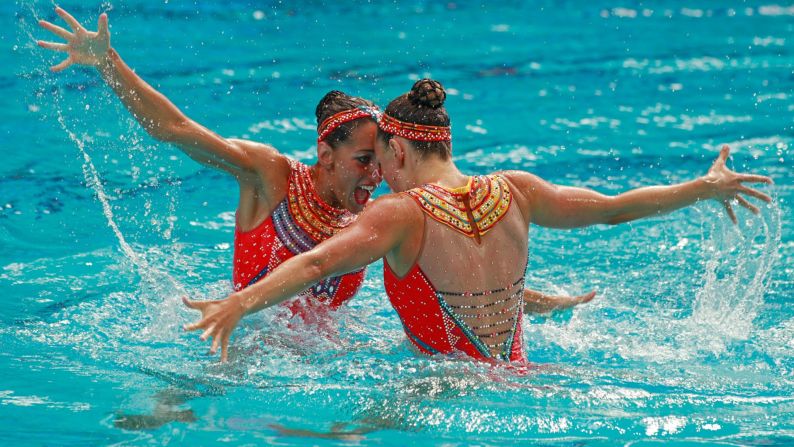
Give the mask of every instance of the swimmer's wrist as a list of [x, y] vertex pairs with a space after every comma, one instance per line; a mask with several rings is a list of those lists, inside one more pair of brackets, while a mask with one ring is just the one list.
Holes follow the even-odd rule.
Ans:
[[113, 47], [108, 47], [108, 48], [105, 52], [104, 56], [104, 60], [109, 61], [111, 61], [119, 57], [118, 53], [116, 51]]
[[108, 47], [104, 54], [99, 57], [97, 63], [96, 68], [102, 71], [112, 68], [114, 63], [114, 59], [118, 57], [118, 55], [112, 47]]
[[235, 304], [235, 308], [239, 309], [241, 315], [247, 315], [252, 306], [252, 302], [251, 298], [246, 298], [241, 291], [233, 294], [229, 297]]
[[247, 315], [252, 312], [256, 305], [256, 297], [250, 295], [245, 293], [246, 291], [242, 290], [228, 297], [235, 302], [236, 306], [240, 311], [240, 315], [243, 316]]
[[698, 200], [707, 200], [716, 198], [718, 190], [717, 179], [711, 178], [708, 174], [698, 178], [694, 181], [697, 186], [698, 192]]

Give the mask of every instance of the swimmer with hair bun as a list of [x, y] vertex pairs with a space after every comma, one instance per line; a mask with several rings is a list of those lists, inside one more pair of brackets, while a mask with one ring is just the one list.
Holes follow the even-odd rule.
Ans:
[[[289, 158], [272, 146], [252, 141], [222, 137], [191, 119], [126, 65], [119, 54], [111, 45], [107, 14], [100, 14], [97, 32], [87, 30], [65, 10], [56, 7], [55, 13], [69, 26], [69, 30], [43, 20], [39, 25], [67, 43], [37, 41], [39, 46], [68, 55], [62, 62], [52, 67], [52, 71], [59, 72], [73, 65], [93, 66], [149, 134], [157, 140], [175, 145], [188, 156], [205, 166], [226, 172], [236, 179], [239, 187], [238, 206], [236, 211], [232, 278], [235, 291], [240, 291], [261, 280], [279, 265], [297, 254], [307, 251], [349, 226], [364, 208], [381, 179], [374, 149], [377, 131], [376, 117], [380, 113], [371, 101], [336, 91], [327, 92], [316, 107], [317, 129], [317, 161], [312, 167]], [[328, 308], [336, 308], [351, 299], [361, 286], [365, 275], [362, 267], [327, 277], [300, 293], [304, 300], [290, 308], [305, 320], [317, 320], [311, 316]], [[546, 295], [528, 291], [535, 303], [534, 312], [569, 307], [592, 298], [592, 294], [575, 297]]]
[[381, 116], [375, 149], [384, 179], [395, 193], [378, 198], [366, 208], [346, 230], [276, 268], [264, 281], [218, 301], [185, 301], [189, 307], [202, 311], [201, 319], [185, 329], [203, 331], [201, 339], [213, 338], [212, 351], [221, 346], [224, 361], [230, 336], [241, 318], [290, 298], [323, 278], [359, 269], [383, 257], [384, 261], [384, 284], [390, 301], [401, 319], [408, 340], [418, 351], [428, 354], [448, 354], [489, 361], [524, 362], [521, 319], [526, 301], [523, 292], [530, 224], [563, 229], [602, 224], [613, 225], [673, 211], [710, 198], [722, 202], [734, 222], [733, 199], [756, 214], [759, 210], [740, 195], [747, 195], [769, 202], [771, 197], [743, 184], [747, 182], [771, 183], [768, 177], [733, 172], [724, 165], [730, 151], [726, 145], [705, 175], [681, 184], [637, 188], [612, 197], [588, 189], [554, 185], [526, 171], [505, 171], [476, 177], [462, 173], [453, 162], [449, 116], [444, 108], [445, 91], [439, 82], [426, 79], [416, 82], [411, 91], [393, 100]]

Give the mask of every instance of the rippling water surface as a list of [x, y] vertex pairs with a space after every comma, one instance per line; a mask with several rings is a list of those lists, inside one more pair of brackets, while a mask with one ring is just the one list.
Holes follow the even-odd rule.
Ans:
[[316, 2], [224, 2], [64, 1], [60, 4], [93, 29], [98, 13], [109, 10], [113, 43], [127, 62], [191, 116], [221, 134], [271, 143], [288, 155], [310, 162], [314, 156], [314, 106], [327, 90], [340, 89], [385, 103], [423, 76], [438, 78], [448, 89], [456, 162], [470, 174], [519, 167], [554, 182], [614, 193], [633, 187], [688, 180], [705, 172], [722, 142], [733, 145], [732, 167], [772, 176], [777, 184], [763, 189], [776, 198], [757, 218], [739, 210], [740, 225], [733, 227], [715, 202], [626, 225], [570, 231], [531, 229], [528, 285], [560, 294], [598, 290], [596, 300], [575, 310], [526, 320], [526, 347], [535, 368], [520, 370], [414, 356], [383, 293], [380, 263], [370, 268], [365, 288], [351, 305], [331, 316], [331, 331], [301, 326], [276, 308], [246, 319], [235, 335], [230, 364], [220, 366], [180, 325], [196, 317], [180, 307], [180, 295], [217, 299], [229, 293], [236, 186], [233, 180], [195, 164], [173, 148], [150, 139], [91, 70], [78, 69], [56, 76], [45, 70], [59, 58], [36, 49], [31, 40], [46, 35], [35, 26], [36, 18], [56, 19], [50, 1], [3, 2], [0, 12], [14, 20], [1, 30], [3, 159], [0, 169], [0, 344], [0, 442], [11, 445], [409, 444], [492, 445], [521, 442], [542, 445], [793, 445], [794, 439], [794, 313], [792, 309], [794, 242], [791, 231], [794, 7], [769, 1], [747, 2], [668, 1], [637, 7], [608, 1], [481, 4], [472, 2], [387, 2], [353, 6]]

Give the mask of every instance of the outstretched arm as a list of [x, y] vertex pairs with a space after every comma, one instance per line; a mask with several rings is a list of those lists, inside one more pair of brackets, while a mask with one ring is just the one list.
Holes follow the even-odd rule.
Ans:
[[597, 224], [617, 224], [655, 215], [664, 214], [685, 207], [702, 200], [712, 199], [721, 201], [733, 223], [737, 221], [730, 202], [734, 200], [757, 215], [759, 209], [747, 201], [741, 194], [748, 195], [767, 202], [772, 201], [768, 195], [744, 185], [745, 182], [772, 183], [769, 177], [733, 172], [724, 165], [730, 152], [727, 144], [706, 175], [691, 181], [669, 186], [655, 186], [639, 188], [614, 196], [608, 196], [588, 189], [553, 185], [531, 174], [523, 172], [511, 172], [506, 174], [525, 195], [525, 205], [528, 209], [531, 222], [547, 227], [562, 228], [582, 227]]
[[184, 299], [186, 306], [202, 311], [202, 318], [198, 322], [184, 326], [187, 331], [203, 330], [201, 339], [213, 338], [211, 353], [221, 347], [221, 362], [226, 360], [229, 339], [239, 320], [245, 315], [270, 307], [296, 295], [322, 279], [356, 270], [373, 262], [400, 245], [412, 228], [421, 227], [421, 215], [405, 211], [413, 205], [403, 196], [392, 195], [383, 197], [370, 204], [348, 228], [309, 251], [289, 259], [272, 271], [261, 281], [222, 300], [201, 302]]
[[546, 313], [558, 310], [567, 309], [590, 301], [595, 297], [596, 293], [594, 290], [586, 294], [575, 296], [551, 295], [544, 294], [533, 290], [525, 289], [524, 294], [524, 313]]
[[43, 20], [39, 24], [68, 43], [37, 41], [40, 47], [67, 53], [67, 58], [51, 68], [55, 73], [73, 65], [85, 65], [97, 68], [104, 79], [147, 132], [156, 139], [176, 145], [193, 159], [205, 165], [224, 170], [238, 177], [254, 169], [253, 152], [266, 150], [275, 153], [274, 149], [261, 145], [244, 144], [238, 141], [225, 139], [190, 119], [163, 95], [148, 84], [126, 65], [117, 52], [111, 47], [107, 15], [103, 13], [99, 17], [97, 33], [85, 29], [71, 15], [61, 8], [56, 8], [56, 13], [71, 27], [70, 31]]

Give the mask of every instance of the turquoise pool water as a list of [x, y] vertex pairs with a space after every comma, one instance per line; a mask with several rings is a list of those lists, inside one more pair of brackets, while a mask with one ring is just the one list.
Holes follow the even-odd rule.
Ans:
[[777, 184], [763, 189], [777, 199], [756, 218], [741, 210], [734, 228], [714, 202], [628, 225], [569, 231], [531, 229], [528, 286], [550, 292], [599, 291], [597, 299], [571, 312], [527, 319], [525, 344], [536, 369], [521, 371], [413, 355], [383, 292], [380, 263], [373, 266], [357, 300], [330, 317], [338, 332], [301, 327], [276, 309], [246, 319], [236, 333], [230, 364], [220, 365], [180, 326], [196, 316], [180, 307], [180, 295], [217, 299], [229, 293], [236, 186], [229, 177], [200, 167], [173, 148], [150, 139], [91, 70], [73, 70], [56, 77], [44, 69], [59, 59], [32, 46], [36, 17], [55, 20], [51, 1], [4, 2], [1, 62], [3, 162], [0, 166], [0, 445], [546, 445], [550, 446], [747, 445], [794, 445], [794, 236], [791, 229], [794, 62], [794, 7], [771, 0], [741, 2], [667, 1], [654, 4], [608, 1], [481, 4], [473, 2], [379, 2], [353, 7], [324, 2], [163, 2], [129, 1], [59, 3], [92, 29], [100, 11], [109, 11], [113, 44], [128, 63], [198, 121], [224, 135], [264, 141], [301, 160], [314, 159], [314, 104], [331, 88], [387, 102], [425, 75], [441, 80], [449, 90], [456, 162], [471, 174], [518, 167], [550, 180], [615, 193], [631, 187], [688, 180], [705, 172], [723, 142], [733, 146], [732, 167], [772, 176]]

